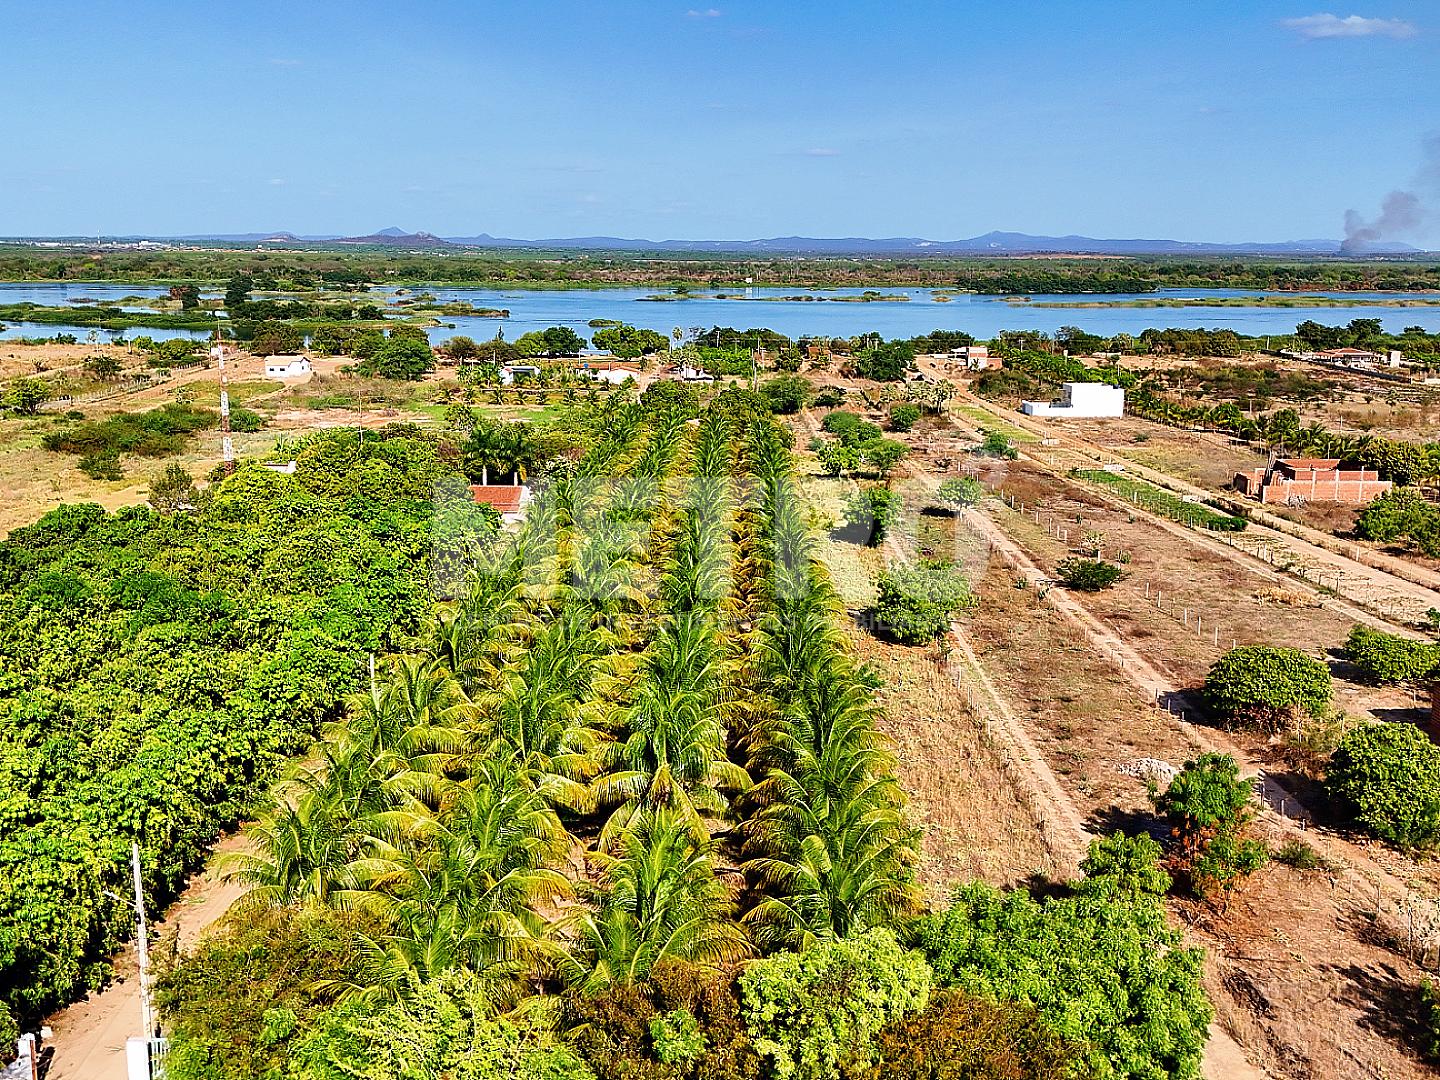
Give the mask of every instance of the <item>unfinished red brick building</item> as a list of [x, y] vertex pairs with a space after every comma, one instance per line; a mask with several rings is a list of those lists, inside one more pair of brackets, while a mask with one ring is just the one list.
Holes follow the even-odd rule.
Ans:
[[1392, 482], [1380, 479], [1377, 471], [1363, 468], [1341, 470], [1339, 459], [1298, 458], [1275, 460], [1267, 469], [1256, 469], [1235, 474], [1234, 489], [1245, 495], [1258, 498], [1262, 503], [1325, 502], [1363, 504], [1392, 489]]

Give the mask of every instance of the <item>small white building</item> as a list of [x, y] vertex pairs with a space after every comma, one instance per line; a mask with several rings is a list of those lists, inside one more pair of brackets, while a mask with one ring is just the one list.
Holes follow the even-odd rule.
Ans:
[[1124, 411], [1125, 391], [1121, 388], [1101, 383], [1071, 383], [1063, 383], [1061, 397], [1050, 402], [1022, 401], [1022, 411], [1025, 415], [1064, 418], [1109, 418], [1122, 416]]
[[312, 370], [311, 362], [307, 357], [296, 355], [275, 355], [265, 358], [265, 377], [283, 379], [300, 377], [309, 375]]
[[537, 365], [520, 363], [513, 363], [500, 366], [500, 385], [509, 386], [514, 385], [518, 381], [538, 378], [542, 370]]

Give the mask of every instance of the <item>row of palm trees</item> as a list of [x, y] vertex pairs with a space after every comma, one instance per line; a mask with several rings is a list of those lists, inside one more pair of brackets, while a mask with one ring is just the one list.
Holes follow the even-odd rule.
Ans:
[[1138, 416], [1175, 426], [1201, 426], [1219, 429], [1271, 451], [1294, 456], [1333, 458], [1374, 468], [1397, 483], [1431, 487], [1440, 486], [1440, 443], [1418, 443], [1365, 434], [1332, 431], [1315, 422], [1301, 426], [1297, 412], [1284, 408], [1263, 414], [1247, 415], [1233, 401], [1211, 406], [1181, 404], [1143, 391], [1131, 396], [1130, 410]]
[[666, 957], [719, 964], [772, 948], [800, 948], [898, 919], [915, 905], [915, 832], [907, 824], [890, 754], [875, 726], [875, 706], [845, 649], [838, 601], [818, 562], [794, 485], [789, 444], [772, 422], [713, 408], [692, 428], [683, 414], [645, 414], [620, 409], [578, 466], [553, 478], [520, 531], [438, 620], [430, 655], [398, 658], [323, 743], [319, 756], [254, 832], [253, 852], [234, 860], [249, 905], [320, 905], [356, 913], [364, 975], [346, 992], [399, 997], [444, 970], [462, 966], [487, 979], [500, 1006], [544, 978], [587, 989], [641, 978]]

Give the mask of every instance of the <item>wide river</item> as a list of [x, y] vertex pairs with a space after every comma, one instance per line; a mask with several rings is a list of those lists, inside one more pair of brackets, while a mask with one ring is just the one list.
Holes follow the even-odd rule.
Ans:
[[[1340, 304], [1314, 307], [1208, 306], [1194, 303], [1171, 307], [1054, 307], [1045, 305], [1133, 300], [1194, 300], [1271, 295], [1252, 290], [1170, 290], [1138, 295], [1037, 295], [1015, 298], [953, 294], [947, 300], [931, 289], [878, 287], [876, 291], [905, 301], [784, 300], [784, 296], [856, 297], [863, 289], [753, 288], [749, 300], [717, 299], [713, 294], [746, 295], [740, 285], [674, 301], [646, 301], [654, 289], [583, 289], [559, 291], [451, 288], [430, 289], [440, 300], [466, 300], [478, 307], [509, 309], [509, 319], [450, 317], [428, 333], [435, 343], [461, 333], [479, 340], [494, 337], [500, 327], [509, 341], [533, 329], [567, 324], [588, 338], [590, 319], [611, 319], [670, 333], [674, 327], [767, 327], [792, 337], [807, 335], [849, 337], [874, 332], [887, 338], [912, 337], [938, 328], [962, 330], [987, 340], [1003, 329], [1052, 331], [1070, 324], [1107, 337], [1124, 331], [1135, 336], [1148, 327], [1227, 327], [1247, 335], [1286, 334], [1306, 318], [1335, 325], [1356, 318], [1378, 318], [1389, 332], [1413, 325], [1440, 332], [1440, 295], [1381, 293], [1311, 293], [1339, 300], [1430, 300], [1433, 306], [1397, 307]], [[164, 288], [92, 283], [0, 283], [0, 304], [27, 302], [65, 306], [82, 297], [113, 303], [123, 297], [162, 295]], [[10, 322], [0, 332], [0, 339], [70, 333], [83, 340], [89, 332], [84, 328]], [[126, 332], [128, 337], [200, 337], [204, 332], [139, 328]], [[116, 335], [100, 332], [102, 341]]]

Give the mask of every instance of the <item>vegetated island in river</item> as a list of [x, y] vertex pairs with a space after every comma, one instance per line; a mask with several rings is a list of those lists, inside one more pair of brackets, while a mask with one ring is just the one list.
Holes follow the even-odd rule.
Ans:
[[1040, 308], [1180, 308], [1203, 307], [1226, 308], [1252, 307], [1273, 308], [1349, 308], [1382, 307], [1400, 308], [1440, 306], [1440, 293], [1427, 296], [1401, 298], [1369, 297], [1344, 297], [1309, 295], [1202, 297], [1154, 297], [1108, 300], [1064, 301], [1034, 301], [1024, 297], [1007, 297], [1005, 303]]
[[857, 303], [886, 302], [909, 302], [911, 297], [899, 294], [885, 294], [869, 290], [859, 295], [833, 296], [823, 296], [811, 294], [798, 294], [779, 296], [750, 296], [727, 293], [703, 294], [680, 293], [670, 294], [655, 294], [636, 299], [643, 302], [668, 302], [701, 299], [758, 302], [834, 302]]

